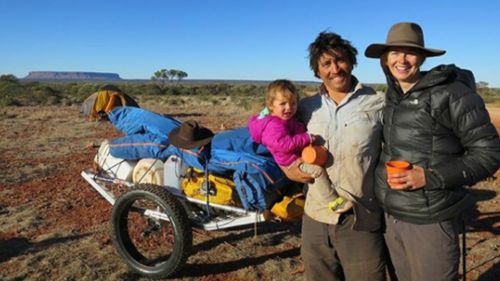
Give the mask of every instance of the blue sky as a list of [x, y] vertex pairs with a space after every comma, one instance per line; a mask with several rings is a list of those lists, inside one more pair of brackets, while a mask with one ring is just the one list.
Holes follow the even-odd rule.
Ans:
[[114, 72], [126, 79], [149, 79], [155, 71], [162, 68], [183, 70], [189, 74], [188, 79], [230, 79], [271, 80], [279, 78], [298, 80], [316, 81], [308, 65], [307, 47], [321, 31], [327, 30], [338, 33], [350, 41], [358, 50], [358, 65], [353, 72], [362, 82], [373, 83], [385, 82], [377, 60], [364, 58], [363, 52], [370, 43], [383, 43], [390, 25], [402, 21], [415, 21], [423, 27], [427, 47], [447, 50], [447, 54], [441, 57], [427, 59], [422, 69], [428, 69], [440, 63], [452, 63], [475, 72], [476, 80], [488, 82], [491, 87], [500, 87], [500, 2], [483, 0], [469, 1], [444, 0], [420, 1], [373, 1], [365, 0], [335, 1], [284, 1], [184, 0], [178, 1], [156, 0], [139, 1], [73, 0], [24, 0], [2, 0], [1, 4], [0, 29], [0, 74], [13, 74], [20, 78], [26, 76], [29, 71], [73, 71]]

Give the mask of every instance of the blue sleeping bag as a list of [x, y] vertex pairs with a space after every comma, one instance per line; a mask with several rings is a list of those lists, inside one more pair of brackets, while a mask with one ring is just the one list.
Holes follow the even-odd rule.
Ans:
[[181, 122], [173, 118], [155, 113], [144, 109], [133, 107], [124, 107], [117, 107], [108, 114], [108, 118], [117, 129], [126, 134], [126, 137], [116, 138], [110, 141], [110, 152], [112, 156], [124, 159], [129, 159], [156, 158], [164, 160], [173, 154], [167, 150], [170, 144], [168, 140], [168, 135], [172, 129], [180, 126]]
[[[208, 163], [208, 170], [213, 173], [225, 175], [232, 178], [236, 185], [236, 189], [244, 208], [248, 210], [265, 210], [268, 204], [265, 199], [276, 190], [286, 187], [291, 183], [285, 176], [265, 146], [254, 143], [250, 136], [247, 127], [226, 131], [216, 134], [212, 140], [211, 149], [211, 157]], [[198, 154], [198, 149], [184, 150], [169, 144], [168, 135], [172, 129], [180, 126], [181, 122], [171, 117], [157, 114], [141, 108], [129, 107], [118, 107], [110, 112], [109, 119], [115, 127], [128, 135], [121, 138], [116, 138], [110, 141], [110, 152], [112, 156], [125, 159], [157, 158], [164, 160], [172, 155], [180, 156], [188, 166], [203, 169], [203, 165]]]

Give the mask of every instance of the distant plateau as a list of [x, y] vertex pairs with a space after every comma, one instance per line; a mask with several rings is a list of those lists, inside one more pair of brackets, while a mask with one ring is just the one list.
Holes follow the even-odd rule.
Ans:
[[[26, 76], [20, 79], [25, 82], [31, 82], [35, 81], [47, 83], [56, 82], [56, 83], [60, 82], [64, 83], [71, 82], [107, 82], [114, 83], [112, 82], [125, 83], [140, 83], [151, 82], [151, 79], [123, 79], [116, 73], [93, 72], [73, 71], [32, 71]], [[185, 79], [174, 83], [179, 84], [189, 85], [198, 84], [218, 84], [222, 83], [233, 84], [243, 84], [266, 85], [271, 81], [265, 80], [244, 80], [222, 79]], [[319, 82], [315, 81], [294, 81], [295, 83], [303, 85], [319, 85]]]
[[78, 72], [56, 71], [31, 71], [27, 76], [22, 79], [27, 80], [84, 80], [105, 81], [122, 80], [117, 73], [111, 73], [89, 72]]

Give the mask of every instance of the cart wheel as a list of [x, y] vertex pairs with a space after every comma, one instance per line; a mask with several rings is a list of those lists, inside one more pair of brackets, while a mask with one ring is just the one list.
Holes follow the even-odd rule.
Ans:
[[152, 278], [164, 278], [175, 274], [185, 263], [189, 255], [192, 244], [192, 231], [190, 221], [184, 208], [178, 199], [172, 194], [155, 185], [149, 184], [139, 184], [136, 188], [123, 194], [114, 204], [112, 212], [112, 229], [111, 238], [119, 254], [132, 269], [142, 275]]

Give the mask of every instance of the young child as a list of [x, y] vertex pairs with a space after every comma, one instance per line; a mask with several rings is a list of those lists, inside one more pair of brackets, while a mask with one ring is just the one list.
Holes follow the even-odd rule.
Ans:
[[[305, 126], [296, 119], [295, 115], [299, 99], [298, 90], [291, 81], [282, 79], [270, 83], [267, 90], [266, 101], [266, 108], [259, 115], [255, 115], [250, 118], [248, 126], [251, 136], [254, 142], [265, 145], [272, 154], [274, 159], [280, 166], [287, 167], [299, 159], [303, 148], [308, 145], [315, 142], [318, 137], [307, 134]], [[315, 187], [320, 188], [321, 196], [330, 203], [329, 205], [332, 210], [338, 213], [342, 213], [347, 211], [352, 208], [352, 203], [344, 198], [338, 196], [331, 184], [324, 168], [319, 166], [304, 163], [299, 167], [303, 171], [310, 174], [315, 180]]]

